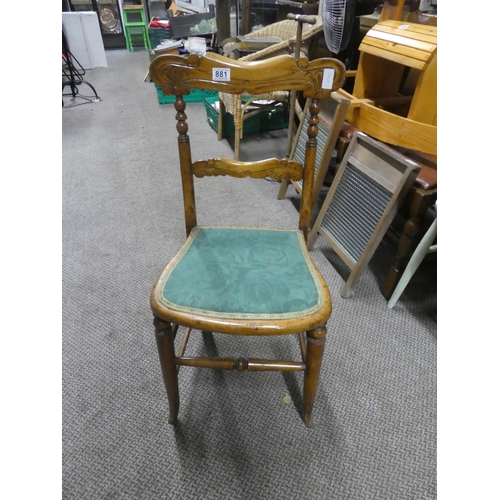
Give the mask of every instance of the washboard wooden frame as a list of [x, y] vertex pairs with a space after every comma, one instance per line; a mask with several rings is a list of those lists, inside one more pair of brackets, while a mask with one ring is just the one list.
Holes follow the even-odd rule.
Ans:
[[[343, 97], [338, 92], [332, 92], [331, 98], [323, 101], [319, 116], [317, 141], [318, 141], [312, 197], [313, 210], [318, 200], [324, 180], [328, 171], [331, 159], [350, 104], [350, 100]], [[306, 103], [295, 135], [290, 154], [290, 160], [303, 162], [305, 158], [305, 154], [307, 138], [307, 128], [310, 117], [309, 109], [311, 104], [311, 99], [307, 99]], [[293, 181], [283, 180], [278, 195], [278, 199], [284, 199], [285, 197], [289, 182], [292, 182], [298, 193], [302, 195], [302, 180], [298, 181]]]
[[312, 249], [319, 233], [327, 241], [351, 271], [350, 275], [341, 291], [341, 297], [346, 298], [352, 296], [354, 288], [394, 218], [401, 204], [413, 183], [421, 167], [414, 162], [383, 143], [372, 138], [361, 132], [355, 132], [318, 215], [308, 238], [308, 250]]

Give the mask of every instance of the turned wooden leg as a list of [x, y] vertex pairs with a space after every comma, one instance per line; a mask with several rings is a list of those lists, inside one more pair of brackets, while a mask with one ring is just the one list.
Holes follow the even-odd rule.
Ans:
[[303, 399], [303, 418], [305, 423], [308, 428], [312, 428], [312, 412], [316, 394], [323, 355], [326, 335], [327, 330], [324, 326], [307, 332], [306, 371], [305, 369]]
[[157, 345], [163, 377], [168, 397], [170, 414], [169, 419], [170, 424], [176, 424], [179, 408], [179, 396], [178, 385], [177, 368], [174, 361], [175, 360], [174, 333], [170, 323], [155, 317], [154, 322]]

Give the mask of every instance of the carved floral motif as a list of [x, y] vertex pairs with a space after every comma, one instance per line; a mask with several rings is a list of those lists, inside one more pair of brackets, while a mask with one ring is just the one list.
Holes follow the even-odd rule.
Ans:
[[[186, 58], [179, 56], [160, 56], [151, 63], [151, 74], [153, 81], [162, 87], [165, 94], [176, 95], [188, 95], [191, 88], [200, 88], [232, 93], [267, 93], [271, 88], [281, 88], [286, 90], [297, 89], [303, 89], [305, 97], [318, 98], [326, 98], [330, 92], [340, 87], [345, 76], [345, 68], [341, 62], [333, 59], [320, 59], [309, 62], [306, 58], [302, 58], [297, 61], [291, 56], [277, 56], [275, 61], [277, 73], [273, 73], [272, 80], [269, 76], [269, 60], [247, 63], [255, 66], [253, 71], [259, 71], [258, 67], [262, 65], [262, 80], [251, 84], [241, 76], [244, 76], [237, 60], [224, 60], [209, 53], [201, 58], [193, 54]], [[335, 81], [332, 89], [322, 89], [323, 75], [325, 68], [332, 68], [332, 63], [336, 73]], [[231, 70], [231, 81], [212, 81], [212, 69], [223, 67]], [[303, 75], [307, 81], [305, 86]]]

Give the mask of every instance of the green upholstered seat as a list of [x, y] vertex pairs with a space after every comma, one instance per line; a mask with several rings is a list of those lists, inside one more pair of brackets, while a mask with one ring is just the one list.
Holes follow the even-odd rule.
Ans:
[[239, 228], [204, 228], [196, 227], [192, 231], [186, 243], [159, 279], [156, 296], [161, 303], [171, 309], [183, 312], [221, 318], [243, 318], [284, 319], [304, 316], [318, 311], [324, 303], [323, 292], [318, 280], [316, 271], [307, 251], [302, 232], [298, 231]]

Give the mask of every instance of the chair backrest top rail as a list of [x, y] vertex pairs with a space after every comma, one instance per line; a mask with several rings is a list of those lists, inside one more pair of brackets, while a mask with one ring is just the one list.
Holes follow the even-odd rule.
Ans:
[[305, 58], [296, 59], [290, 55], [281, 55], [270, 59], [250, 62], [230, 59], [215, 53], [208, 53], [203, 56], [191, 54], [187, 57], [175, 55], [162, 55], [154, 59], [150, 66], [150, 74], [153, 81], [161, 87], [164, 95], [188, 95], [193, 88], [236, 94], [248, 93], [253, 95], [282, 90], [290, 90], [303, 91], [305, 98], [322, 99], [330, 97], [331, 92], [337, 89], [343, 84], [345, 77], [345, 67], [342, 62], [332, 58], [325, 58], [309, 61]]

